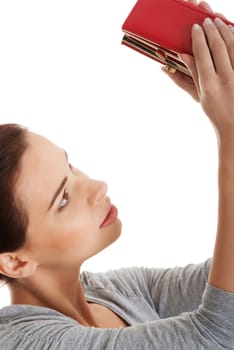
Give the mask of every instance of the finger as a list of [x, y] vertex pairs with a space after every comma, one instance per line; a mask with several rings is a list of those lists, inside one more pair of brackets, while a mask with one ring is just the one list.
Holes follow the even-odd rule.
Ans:
[[228, 19], [222, 14], [218, 12], [214, 12], [213, 10], [207, 2], [203, 1], [201, 1], [198, 6], [208, 11], [218, 17], [220, 17], [226, 20]]
[[228, 19], [222, 14], [218, 12], [213, 13], [216, 15], [214, 16], [220, 17], [226, 20]]
[[193, 81], [195, 85], [197, 92], [200, 93], [199, 82], [198, 78], [198, 74], [194, 58], [193, 56], [186, 54], [180, 54], [180, 56], [182, 60], [189, 70], [191, 72]]
[[208, 3], [204, 1], [201, 1], [198, 6], [204, 9], [213, 14], [214, 12]]
[[160, 68], [162, 69], [162, 71], [166, 73], [171, 80], [178, 86], [184, 90], [188, 93], [198, 102], [199, 100], [198, 94], [193, 81], [192, 78], [183, 73], [179, 71], [177, 71], [174, 73], [170, 73], [170, 71], [164, 68], [166, 67], [164, 66]]
[[220, 17], [226, 20], [228, 19], [223, 15], [224, 14], [218, 12], [214, 12], [210, 5], [205, 1], [202, 1], [198, 3], [196, 0], [187, 0], [187, 2], [204, 9], [211, 13], [211, 14], [215, 14], [218, 17]]
[[226, 49], [229, 56], [230, 62], [233, 69], [234, 67], [234, 38], [232, 28], [231, 28], [224, 23], [220, 18], [216, 18], [214, 22], [219, 31], [220, 34], [226, 46]]
[[234, 32], [234, 27], [232, 25], [228, 25], [229, 28], [233, 36]]
[[187, 0], [187, 2], [192, 4], [196, 6], [198, 5], [197, 1], [195, 0]]
[[[203, 28], [205, 32], [207, 39], [209, 47], [214, 63], [216, 72], [220, 75], [225, 75], [230, 74], [230, 71], [232, 71], [232, 67], [228, 52], [224, 41], [216, 25], [208, 18], [206, 18], [203, 24]], [[225, 34], [227, 37], [227, 30], [229, 33], [231, 38], [231, 34], [227, 27], [224, 23], [219, 20], [218, 23], [223, 23], [222, 28], [223, 26], [223, 33], [225, 30]], [[221, 26], [220, 24], [219, 29]]]
[[197, 72], [200, 81], [201, 76], [204, 80], [209, 79], [212, 74], [215, 74], [215, 69], [208, 45], [206, 39], [205, 34], [201, 26], [197, 24], [195, 24], [192, 28], [192, 43], [193, 55], [194, 55]]
[[223, 15], [224, 14], [218, 12], [214, 12], [210, 5], [205, 1], [202, 1], [198, 3], [196, 0], [188, 0], [188, 2], [198, 6], [206, 10], [211, 13], [217, 15], [215, 16], [220, 17], [226, 20], [228, 19]]

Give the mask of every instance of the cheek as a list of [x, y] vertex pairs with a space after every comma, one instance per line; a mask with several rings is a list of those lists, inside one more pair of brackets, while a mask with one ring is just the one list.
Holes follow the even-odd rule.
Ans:
[[115, 241], [118, 237], [121, 231], [121, 224], [118, 219], [111, 225], [103, 229], [99, 229], [100, 218], [96, 214], [86, 210], [69, 210], [42, 223], [39, 222], [33, 227], [37, 229], [30, 236], [30, 249], [33, 256], [39, 264], [46, 265], [54, 265], [76, 263], [80, 264], [88, 258], [97, 253]]
[[43, 224], [38, 222], [36, 225], [31, 226], [29, 231], [28, 238], [28, 247], [34, 254], [46, 252], [46, 253], [53, 252], [61, 252], [66, 251], [67, 248], [74, 246], [77, 248], [77, 244], [81, 244], [85, 241], [90, 237], [94, 230], [94, 225], [89, 216], [85, 213], [84, 213], [78, 217], [72, 216], [74, 217], [65, 217], [62, 213], [61, 217], [55, 217], [51, 220], [44, 222]]
[[51, 248], [56, 256], [59, 256], [61, 262], [72, 263], [76, 262], [76, 263], [80, 264], [92, 255], [96, 249], [99, 244], [100, 239], [99, 234], [97, 227], [93, 223], [87, 216], [83, 216], [81, 220], [75, 220], [67, 225], [57, 233], [57, 239], [52, 241], [55, 243], [50, 244]]
[[94, 240], [96, 235], [97, 227], [94, 221], [89, 214], [85, 213], [76, 216], [66, 218], [59, 228], [56, 224], [57, 228], [53, 241], [55, 241], [56, 246], [63, 248], [68, 247], [66, 248], [72, 249], [72, 248], [76, 249], [81, 248]]

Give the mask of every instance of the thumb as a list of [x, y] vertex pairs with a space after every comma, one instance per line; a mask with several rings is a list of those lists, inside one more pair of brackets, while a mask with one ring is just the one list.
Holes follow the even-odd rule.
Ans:
[[161, 68], [163, 72], [167, 74], [167, 75], [175, 84], [188, 93], [198, 102], [199, 102], [199, 98], [196, 87], [192, 78], [185, 74], [177, 70], [174, 72], [167, 68], [167, 66], [162, 66]]
[[200, 93], [199, 83], [198, 74], [194, 57], [188, 54], [181, 54], [179, 55], [184, 64], [185, 64], [191, 73], [192, 77], [193, 80], [196, 87], [198, 93]]

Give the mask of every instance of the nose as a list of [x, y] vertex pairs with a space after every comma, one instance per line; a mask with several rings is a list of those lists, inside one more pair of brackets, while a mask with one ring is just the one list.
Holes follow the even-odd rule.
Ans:
[[88, 204], [92, 206], [93, 206], [97, 205], [100, 200], [105, 196], [108, 190], [108, 188], [107, 184], [103, 181], [96, 180], [92, 179], [88, 178], [90, 179], [87, 179], [87, 196]]

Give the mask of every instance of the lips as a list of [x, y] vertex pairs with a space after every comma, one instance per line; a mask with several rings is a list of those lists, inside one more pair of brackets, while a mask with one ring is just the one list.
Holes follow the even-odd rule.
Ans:
[[116, 220], [118, 213], [118, 212], [117, 208], [113, 205], [112, 204], [104, 220], [100, 226], [100, 228], [106, 227], [107, 226], [111, 224]]

